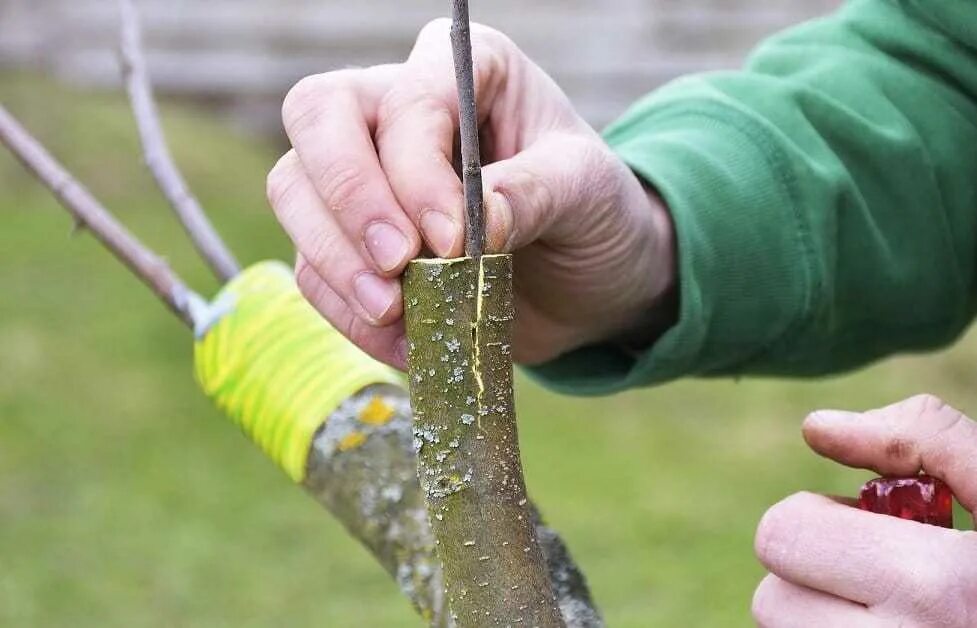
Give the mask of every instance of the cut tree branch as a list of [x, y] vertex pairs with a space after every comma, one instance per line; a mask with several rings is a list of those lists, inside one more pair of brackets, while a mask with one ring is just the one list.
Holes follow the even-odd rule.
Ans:
[[468, 5], [467, 0], [452, 0], [451, 41], [458, 89], [462, 170], [466, 209], [465, 258], [446, 260], [411, 260], [402, 279], [408, 347], [407, 363], [418, 460], [417, 472], [436, 543], [453, 620], [461, 627], [526, 625], [544, 628], [564, 628], [564, 620], [526, 493], [518, 442], [512, 383], [511, 328], [514, 318], [511, 255], [484, 255], [484, 220], [477, 112]]
[[142, 38], [138, 14], [132, 0], [119, 0], [120, 16], [120, 57], [122, 73], [131, 106], [138, 128], [146, 164], [161, 191], [175, 212], [194, 245], [213, 271], [223, 282], [241, 272], [238, 263], [209, 220], [172, 159], [162, 130], [158, 112], [153, 96], [143, 51]]
[[199, 296], [192, 292], [170, 268], [164, 260], [144, 245], [122, 225], [78, 182], [46, 150], [4, 107], [0, 104], [0, 140], [21, 163], [43, 184], [50, 190], [60, 203], [73, 217], [77, 226], [87, 229], [163, 301], [179, 318], [192, 327], [194, 323], [192, 308], [195, 303], [201, 302]]
[[514, 411], [510, 338], [514, 312], [512, 301], [512, 257], [506, 254], [448, 260], [414, 260], [408, 265], [404, 279], [405, 320], [408, 339], [408, 372], [418, 450], [418, 473], [443, 570], [450, 607], [459, 627], [520, 625], [555, 628], [564, 626], [525, 489]]
[[452, 14], [451, 37], [453, 56], [458, 92], [463, 184], [466, 210], [465, 221], [465, 252], [468, 257], [478, 258], [483, 254], [485, 238], [482, 181], [481, 171], [477, 112], [468, 4], [468, 0], [452, 0]]

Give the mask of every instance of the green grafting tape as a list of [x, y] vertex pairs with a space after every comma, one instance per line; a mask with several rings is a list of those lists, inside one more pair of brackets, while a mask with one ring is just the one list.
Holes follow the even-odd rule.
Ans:
[[397, 372], [365, 355], [334, 329], [306, 302], [297, 289], [291, 270], [281, 262], [261, 262], [247, 269], [223, 288], [211, 305], [214, 321], [199, 334], [195, 346], [195, 372], [200, 386], [249, 437], [296, 482], [304, 480], [309, 447], [316, 431], [347, 398], [371, 384], [388, 383], [403, 385], [403, 380]]

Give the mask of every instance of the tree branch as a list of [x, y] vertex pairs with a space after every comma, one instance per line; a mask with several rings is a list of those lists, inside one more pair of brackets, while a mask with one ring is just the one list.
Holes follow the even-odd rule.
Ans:
[[466, 209], [465, 222], [465, 254], [476, 259], [483, 254], [485, 237], [483, 199], [478, 128], [478, 123], [472, 54], [468, 0], [452, 0], [452, 16], [451, 37], [453, 56], [459, 99], [459, 111], [463, 183]]
[[123, 78], [137, 125], [144, 153], [145, 162], [159, 188], [173, 209], [196, 248], [217, 276], [224, 282], [240, 272], [238, 263], [209, 220], [197, 200], [192, 194], [171, 156], [162, 130], [157, 109], [153, 97], [142, 47], [142, 38], [138, 15], [132, 0], [119, 0], [120, 18], [120, 59]]
[[60, 203], [73, 217], [77, 226], [86, 228], [161, 299], [179, 318], [192, 327], [194, 323], [193, 307], [201, 298], [190, 290], [162, 259], [144, 245], [112, 216], [81, 184], [77, 182], [15, 118], [0, 104], [0, 140], [21, 163], [43, 184], [50, 190]]
[[477, 258], [410, 261], [404, 277], [405, 319], [408, 341], [408, 372], [418, 452], [418, 473], [443, 570], [450, 606], [459, 626], [525, 625], [555, 628], [564, 626], [547, 569], [525, 489], [518, 442], [513, 398], [510, 335], [513, 321], [511, 255], [488, 255]]
[[[310, 448], [304, 487], [337, 518], [353, 536], [361, 542], [395, 580], [417, 610], [433, 628], [445, 628], [457, 625], [450, 617], [443, 574], [435, 548], [435, 538], [426, 509], [425, 496], [418, 483], [410, 401], [405, 390], [388, 384], [370, 386], [355, 394], [331, 414], [317, 433]], [[604, 623], [587, 587], [586, 581], [559, 535], [546, 525], [530, 500], [530, 516], [562, 617], [568, 628], [603, 628]], [[344, 450], [343, 442], [358, 444]], [[529, 622], [514, 625], [532, 626]], [[463, 626], [472, 623], [458, 621]]]
[[[411, 399], [392, 372], [364, 355], [323, 319], [302, 297], [289, 267], [281, 262], [261, 262], [242, 272], [215, 297], [213, 311], [221, 312], [195, 344], [196, 375], [202, 390], [271, 459], [318, 500], [378, 560], [432, 628], [454, 628], [441, 567], [445, 538], [433, 528], [448, 518], [445, 512], [428, 510], [428, 499], [421, 485], [429, 486], [432, 476], [418, 475], [418, 447], [437, 464], [441, 450], [467, 451], [470, 443], [439, 432], [440, 444], [415, 435]], [[566, 623], [569, 628], [603, 628], [603, 622], [577, 566], [557, 534], [543, 524], [531, 501], [519, 509], [524, 498], [514, 495], [509, 501], [516, 523], [530, 521], [546, 563], [539, 576], [549, 580]], [[453, 373], [456, 365], [437, 362], [435, 377], [423, 372], [426, 385], [439, 394], [427, 397], [429, 407], [444, 400], [445, 373]], [[499, 569], [494, 548], [458, 545], [475, 565]], [[503, 538], [498, 556], [514, 552], [521, 561], [527, 554], [518, 537]], [[494, 385], [512, 374], [491, 372], [485, 399], [497, 406]], [[468, 432], [476, 444], [495, 442], [480, 438], [474, 418]], [[459, 320], [448, 329], [459, 337], [471, 335]], [[488, 337], [484, 355], [503, 350]], [[481, 417], [484, 428], [498, 420], [497, 413]], [[470, 370], [462, 383], [447, 382], [452, 389], [471, 384]], [[479, 476], [482, 487], [498, 466]], [[459, 352], [463, 349], [446, 336], [441, 339]], [[500, 256], [485, 256], [486, 263], [499, 263]], [[498, 597], [517, 596], [507, 587]], [[445, 267], [446, 277], [462, 266]], [[532, 626], [529, 614], [525, 621], [512, 626]], [[291, 330], [284, 338], [280, 333], [283, 323]], [[282, 349], [289, 347], [303, 347], [299, 354]], [[507, 461], [512, 454], [508, 448], [499, 458]], [[491, 621], [477, 621], [478, 626], [497, 625]], [[472, 625], [468, 616], [458, 626]], [[515, 488], [516, 475], [507, 485]], [[473, 417], [481, 414], [467, 406]], [[499, 590], [486, 588], [488, 596]], [[476, 561], [483, 554], [491, 560]]]

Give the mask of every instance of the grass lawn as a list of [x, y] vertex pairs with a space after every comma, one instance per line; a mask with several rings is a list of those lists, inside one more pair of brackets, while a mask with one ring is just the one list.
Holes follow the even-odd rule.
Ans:
[[[220, 415], [194, 386], [189, 333], [87, 235], [70, 236], [70, 221], [50, 197], [0, 150], [0, 626], [420, 626], [385, 575], [322, 509], [293, 485]], [[521, 378], [517, 392], [525, 462], [531, 491], [553, 524], [566, 535], [612, 627], [749, 625], [750, 594], [763, 573], [752, 556], [753, 527], [767, 506], [801, 488], [850, 495], [869, 474], [842, 469], [807, 452], [797, 429], [806, 412], [817, 407], [867, 408], [923, 391], [935, 392], [965, 410], [977, 411], [977, 337], [970, 336], [940, 354], [894, 359], [854, 375], [809, 383], [769, 380], [694, 380], [603, 399], [556, 397]], [[81, 93], [21, 75], [0, 78], [0, 100], [36, 133], [68, 167], [195, 286], [209, 295], [215, 288], [140, 166], [134, 127], [120, 97]], [[173, 149], [192, 186], [242, 260], [292, 255], [264, 202], [264, 175], [277, 157], [274, 146], [233, 132], [191, 108], [168, 107], [163, 110]]]

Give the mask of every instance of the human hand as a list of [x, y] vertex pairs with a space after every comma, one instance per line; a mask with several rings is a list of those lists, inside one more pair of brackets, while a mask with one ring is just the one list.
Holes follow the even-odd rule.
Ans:
[[[819, 494], [799, 493], [772, 507], [761, 520], [756, 535], [756, 554], [770, 573], [760, 584], [753, 599], [753, 616], [763, 628], [880, 626], [927, 627], [971, 627], [977, 625], [977, 534], [928, 525], [859, 510]], [[965, 508], [977, 515], [977, 424], [933, 396], [921, 395], [881, 409], [862, 413], [831, 411], [815, 412], [806, 419], [803, 429], [805, 439], [816, 452], [849, 466], [872, 469], [883, 475], [912, 476], [922, 471], [945, 481]]]
[[[402, 320], [403, 307], [398, 278], [408, 261], [426, 249], [443, 258], [463, 254], [463, 191], [452, 164], [458, 123], [457, 98], [447, 20], [437, 20], [423, 29], [406, 63], [326, 73], [305, 78], [288, 93], [283, 106], [283, 122], [293, 148], [282, 157], [268, 176], [268, 198], [279, 220], [297, 247], [296, 279], [304, 295], [340, 332], [378, 359], [403, 368], [406, 345]], [[557, 85], [501, 33], [480, 25], [471, 26], [484, 165], [486, 247], [489, 252], [514, 252], [517, 319], [512, 350], [516, 361], [535, 364], [585, 344], [646, 331], [660, 316], [660, 306], [674, 282], [672, 227], [664, 206], [576, 113]]]

